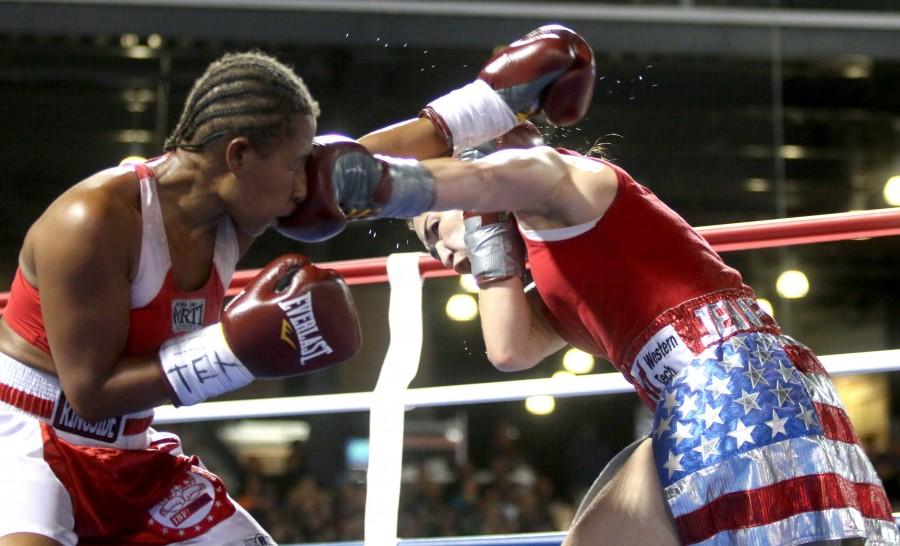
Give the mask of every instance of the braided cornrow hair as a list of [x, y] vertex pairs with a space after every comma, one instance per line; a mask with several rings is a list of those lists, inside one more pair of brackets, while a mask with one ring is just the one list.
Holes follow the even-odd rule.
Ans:
[[199, 151], [206, 145], [222, 137], [246, 136], [254, 148], [263, 151], [289, 133], [292, 115], [300, 114], [319, 115], [319, 107], [302, 80], [294, 71], [276, 59], [262, 52], [253, 51], [241, 53], [229, 53], [209, 65], [205, 72], [193, 85], [176, 128], [163, 145], [166, 152], [179, 148], [190, 151]]

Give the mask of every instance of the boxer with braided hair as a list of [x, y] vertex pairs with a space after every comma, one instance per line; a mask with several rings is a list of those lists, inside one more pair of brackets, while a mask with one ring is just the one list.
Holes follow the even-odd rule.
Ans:
[[301, 78], [289, 68], [260, 52], [248, 52], [240, 54], [227, 54], [212, 63], [204, 75], [196, 81], [190, 92], [177, 125], [164, 144], [164, 150], [170, 152], [179, 149], [197, 151], [215, 140], [231, 135], [245, 134], [255, 148], [266, 149], [281, 135], [288, 131], [294, 115], [319, 116], [319, 106], [310, 94]]
[[[360, 326], [348, 287], [336, 272], [318, 268], [302, 255], [290, 254], [273, 259], [223, 310], [224, 296], [239, 259], [266, 229], [276, 225], [284, 235], [317, 241], [340, 232], [347, 215], [365, 217], [364, 208], [406, 213], [431, 201], [416, 197], [419, 170], [397, 165], [398, 189], [347, 180], [344, 203], [336, 202], [320, 179], [306, 180], [323, 163], [311, 161], [318, 107], [301, 79], [289, 67], [262, 52], [227, 54], [211, 64], [194, 85], [162, 156], [146, 162], [107, 169], [73, 185], [50, 204], [26, 233], [0, 331], [0, 546], [73, 546], [77, 544], [216, 545], [272, 544], [264, 530], [228, 496], [222, 483], [195, 458], [182, 455], [179, 438], [150, 429], [154, 407], [162, 404], [191, 405], [239, 388], [258, 378], [279, 378], [327, 368], [350, 358], [360, 349]], [[559, 89], [568, 94], [581, 82], [592, 83], [592, 58], [573, 31], [544, 31], [507, 47], [517, 58], [492, 60], [477, 83], [437, 101], [429, 113], [363, 137], [357, 150], [422, 158], [446, 155], [452, 147], [482, 135], [497, 136], [523, 117], [543, 110], [563, 122], [572, 120], [572, 112], [560, 107]]]

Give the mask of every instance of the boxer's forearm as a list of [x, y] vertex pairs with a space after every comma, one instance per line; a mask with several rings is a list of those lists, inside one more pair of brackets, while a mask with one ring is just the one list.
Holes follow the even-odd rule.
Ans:
[[79, 379], [71, 377], [61, 378], [61, 383], [68, 400], [77, 413], [86, 420], [95, 421], [150, 409], [165, 404], [172, 404], [173, 400], [164, 380], [159, 362], [154, 356], [148, 357], [129, 357], [120, 361], [103, 377], [96, 375]]
[[441, 157], [448, 154], [449, 150], [444, 139], [429, 120], [424, 118], [417, 118], [401, 122], [372, 132], [360, 138], [359, 142], [371, 152], [395, 157], [420, 159], [419, 160]]
[[479, 309], [481, 316], [482, 331], [489, 360], [497, 369], [508, 372], [529, 369], [564, 345], [556, 335], [542, 327], [542, 322], [535, 317], [527, 299], [520, 279], [512, 278], [507, 280], [494, 282], [481, 289], [479, 296]]

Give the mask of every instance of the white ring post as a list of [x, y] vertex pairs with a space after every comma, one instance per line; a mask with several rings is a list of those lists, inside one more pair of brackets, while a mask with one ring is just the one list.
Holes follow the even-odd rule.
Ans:
[[390, 287], [389, 322], [390, 342], [380, 374], [373, 393], [370, 417], [370, 445], [368, 466], [364, 532], [366, 546], [379, 546], [396, 545], [398, 541], [399, 500], [401, 483], [406, 390], [418, 371], [422, 344], [422, 280], [419, 269], [420, 253], [391, 254], [386, 261]]

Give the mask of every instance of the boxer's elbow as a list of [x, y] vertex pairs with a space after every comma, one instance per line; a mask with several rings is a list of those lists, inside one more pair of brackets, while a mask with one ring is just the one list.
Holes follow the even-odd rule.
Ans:
[[97, 385], [91, 378], [77, 378], [66, 381], [61, 379], [61, 385], [68, 407], [80, 418], [89, 422], [95, 422], [121, 415], [122, 411], [117, 411], [109, 402], [106, 396], [102, 395], [102, 387]]
[[93, 392], [87, 392], [77, 389], [70, 389], [65, 391], [66, 396], [66, 400], [72, 411], [85, 421], [92, 422], [100, 421], [115, 416], [104, 403], [102, 397], [98, 396]]
[[489, 344], [486, 346], [488, 359], [497, 370], [504, 372], [514, 372], [529, 369], [536, 365], [540, 361], [514, 344]]

